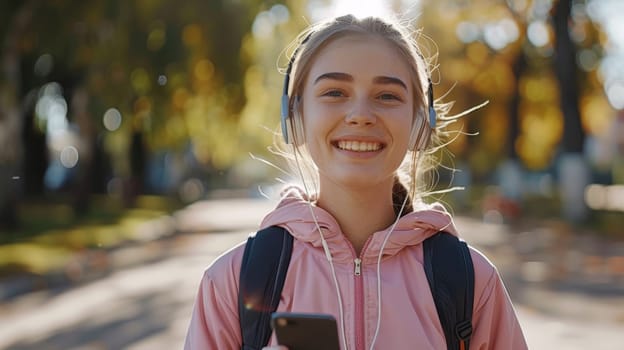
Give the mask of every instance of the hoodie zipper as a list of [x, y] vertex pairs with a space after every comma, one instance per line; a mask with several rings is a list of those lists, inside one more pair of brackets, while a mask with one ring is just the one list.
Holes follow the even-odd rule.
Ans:
[[361, 274], [361, 260], [360, 258], [356, 258], [354, 261], [354, 272], [355, 276], [360, 276]]
[[[364, 294], [363, 277], [361, 276], [362, 264], [361, 257], [357, 256], [351, 244], [350, 246], [353, 254], [356, 258], [354, 260], [354, 277], [355, 293], [354, 297], [355, 301], [354, 319], [355, 327], [355, 350], [364, 350], [366, 342], [365, 335], [364, 304]], [[365, 252], [371, 240], [372, 234], [366, 241], [360, 253], [360, 256]]]

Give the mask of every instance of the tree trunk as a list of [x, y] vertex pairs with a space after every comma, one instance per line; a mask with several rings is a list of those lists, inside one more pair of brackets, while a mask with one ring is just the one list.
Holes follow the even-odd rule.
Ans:
[[21, 85], [19, 40], [23, 32], [29, 25], [31, 21], [34, 1], [30, 1], [23, 4], [16, 12], [8, 26], [6, 37], [2, 47], [1, 66], [3, 77], [0, 81], [4, 82], [0, 87], [0, 229], [15, 229], [18, 225], [18, 213], [17, 209], [22, 188], [21, 173], [21, 168], [23, 161], [23, 152], [19, 138], [22, 130], [21, 123], [22, 110], [20, 100]]
[[554, 4], [553, 21], [555, 33], [555, 45], [554, 68], [559, 83], [560, 95], [560, 104], [564, 119], [564, 124], [563, 137], [561, 146], [564, 153], [583, 153], [583, 147], [585, 135], [582, 128], [579, 104], [579, 91], [577, 77], [578, 71], [576, 63], [576, 48], [569, 34], [569, 24], [571, 12], [572, 0], [559, 0]]
[[507, 146], [507, 157], [511, 160], [518, 161], [518, 154], [516, 148], [516, 142], [520, 134], [520, 104], [521, 100], [520, 95], [520, 81], [526, 70], [527, 66], [527, 60], [522, 48], [512, 65], [512, 72], [513, 72], [516, 85], [516, 92], [512, 96], [508, 105], [509, 109], [508, 141]]
[[586, 161], [583, 155], [584, 137], [584, 132], [582, 128], [579, 105], [579, 91], [577, 78], [576, 49], [569, 32], [569, 22], [571, 18], [572, 0], [560, 0], [555, 2], [552, 13], [555, 38], [554, 70], [558, 81], [560, 92], [560, 105], [564, 120], [563, 138], [561, 144], [561, 153], [557, 163], [562, 207], [562, 213], [565, 219], [574, 222], [582, 222], [586, 220], [588, 215], [588, 210], [584, 200], [584, 190], [590, 181], [590, 172]]
[[126, 181], [124, 188], [124, 192], [123, 196], [125, 207], [133, 207], [136, 203], [136, 199], [139, 194], [143, 193], [144, 185], [146, 162], [146, 148], [143, 139], [143, 134], [138, 131], [134, 131], [131, 137], [130, 152], [129, 156], [130, 166], [130, 172], [129, 177]]
[[516, 92], [509, 101], [508, 110], [509, 120], [507, 141], [507, 159], [500, 164], [497, 170], [498, 179], [504, 199], [512, 201], [516, 205], [521, 202], [524, 191], [524, 170], [521, 164], [516, 148], [516, 142], [520, 133], [520, 118], [519, 113], [520, 103], [519, 82], [526, 69], [527, 65], [526, 57], [521, 49], [516, 59], [513, 64], [512, 68], [516, 84]]
[[78, 126], [79, 134], [79, 142], [78, 146], [79, 158], [76, 175], [72, 188], [73, 196], [73, 204], [74, 212], [80, 216], [84, 214], [88, 211], [90, 202], [90, 195], [93, 189], [93, 183], [92, 178], [94, 175], [94, 166], [93, 162], [96, 144], [96, 131], [93, 123], [93, 119], [88, 110], [89, 96], [85, 87], [77, 86], [72, 95], [71, 100], [73, 119], [74, 123]]
[[40, 130], [36, 125], [36, 105], [38, 101], [39, 88], [28, 89], [41, 83], [40, 79], [34, 77], [33, 70], [28, 68], [33, 66], [36, 59], [32, 57], [26, 58], [22, 57], [22, 66], [21, 82], [24, 87], [21, 93], [24, 97], [21, 104], [23, 119], [20, 142], [23, 152], [24, 163], [22, 169], [23, 173], [22, 177], [23, 193], [26, 198], [41, 196], [45, 193], [44, 180], [45, 174], [49, 164], [49, 154], [46, 139], [46, 134], [44, 130]]

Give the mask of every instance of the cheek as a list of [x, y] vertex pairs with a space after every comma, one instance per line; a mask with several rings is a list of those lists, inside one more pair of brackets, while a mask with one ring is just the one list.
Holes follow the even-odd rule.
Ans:
[[405, 113], [396, 116], [396, 118], [393, 118], [388, 121], [387, 125], [395, 140], [395, 142], [405, 143], [406, 145], [409, 141], [413, 127], [413, 121], [411, 116], [407, 117]]
[[328, 110], [317, 105], [312, 105], [303, 109], [302, 120], [301, 120], [306, 138], [306, 141], [325, 138], [332, 126], [331, 111]]
[[327, 131], [320, 122], [319, 124], [317, 119], [312, 121], [304, 123], [304, 128], [303, 132], [305, 136], [305, 144], [308, 151], [313, 160], [316, 161], [322, 153], [322, 150], [325, 143], [325, 135], [327, 135]]

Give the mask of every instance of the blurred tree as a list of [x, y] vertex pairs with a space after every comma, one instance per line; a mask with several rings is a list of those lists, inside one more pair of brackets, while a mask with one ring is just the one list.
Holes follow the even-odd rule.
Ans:
[[524, 8], [516, 8], [505, 2], [479, 1], [452, 1], [448, 0], [424, 4], [422, 14], [419, 18], [425, 33], [435, 41], [435, 46], [425, 40], [426, 51], [435, 54], [439, 57], [440, 72], [434, 71], [434, 81], [440, 73], [440, 86], [435, 89], [440, 94], [444, 94], [446, 90], [451, 90], [446, 98], [454, 102], [454, 110], [458, 112], [474, 107], [484, 101], [490, 100], [489, 105], [472, 113], [458, 125], [466, 132], [479, 132], [480, 138], [467, 138], [463, 134], [449, 147], [459, 158], [468, 160], [476, 180], [487, 180], [502, 159], [518, 159], [517, 139], [520, 133], [520, 106], [519, 80], [530, 67], [524, 42]]
[[[198, 165], [218, 179], [218, 173], [238, 164], [251, 151], [260, 149], [271, 143], [272, 134], [261, 127], [275, 130], [279, 119], [279, 93], [283, 79], [274, 67], [285, 67], [285, 55], [278, 54], [308, 22], [309, 4], [301, 1], [223, 0], [174, 2], [161, 0], [127, 2], [118, 0], [66, 1], [7, 0], [0, 4], [0, 37], [2, 41], [0, 88], [0, 211], [3, 224], [15, 223], [15, 202], [23, 188], [28, 193], [41, 193], [45, 170], [59, 163], [63, 147], [47, 154], [51, 139], [46, 119], [36, 107], [45, 91], [61, 91], [57, 102], [66, 109], [65, 147], [75, 147], [80, 159], [63, 170], [68, 174], [76, 208], [86, 208], [94, 185], [103, 190], [112, 175], [124, 181], [128, 194], [139, 193], [147, 169], [145, 163], [154, 152], [190, 153]], [[427, 55], [439, 55], [441, 80], [434, 69], [436, 97], [451, 91], [446, 99], [455, 101], [454, 110], [461, 111], [489, 99], [491, 104], [465, 119], [465, 131], [479, 131], [482, 137], [469, 139], [460, 134], [451, 148], [460, 161], [467, 160], [476, 176], [484, 180], [505, 159], [519, 159], [527, 169], [548, 169], [560, 140], [563, 149], [582, 147], [582, 128], [596, 129], [595, 119], [585, 115], [598, 97], [595, 91], [577, 90], [577, 97], [563, 97], [561, 101], [577, 101], [576, 117], [558, 108], [557, 75], [551, 73], [552, 52], [559, 49], [552, 40], [561, 25], [578, 22], [585, 2], [556, 1], [484, 0], [467, 1], [441, 0], [407, 8], [405, 19], [417, 19], [437, 45], [420, 34]], [[590, 84], [578, 83], [587, 89], [601, 84], [594, 66], [578, 73], [575, 53], [567, 52], [567, 62], [582, 80], [591, 75]], [[589, 28], [582, 46], [591, 53], [602, 44], [595, 28]], [[565, 2], [570, 9], [567, 16], [561, 8]], [[546, 26], [552, 13], [553, 28]], [[244, 167], [245, 176], [253, 172]], [[110, 166], [101, 163], [110, 158]], [[554, 16], [561, 10], [564, 17]]]
[[563, 135], [561, 142], [561, 154], [558, 163], [560, 191], [562, 202], [563, 214], [566, 219], [573, 222], [582, 222], [587, 219], [588, 211], [584, 198], [585, 189], [592, 179], [583, 153], [585, 134], [581, 122], [579, 88], [577, 77], [579, 73], [577, 65], [577, 49], [571, 37], [571, 22], [572, 0], [556, 0], [553, 5], [552, 12], [552, 22], [554, 29], [555, 52], [553, 63], [560, 94], [560, 105], [564, 120]]
[[[604, 92], [605, 72], [598, 69], [607, 40], [600, 23], [599, 7], [610, 8], [601, 0], [507, 0], [501, 1], [481, 0], [467, 1], [444, 0], [424, 3], [421, 12], [416, 11], [426, 33], [438, 43], [432, 51], [438, 55], [442, 78], [436, 92], [453, 88], [446, 99], [455, 101], [454, 109], [462, 111], [484, 100], [491, 100], [488, 106], [474, 113], [464, 121], [467, 131], [478, 131], [480, 136], [469, 141], [461, 135], [450, 147], [461, 165], [463, 159], [468, 161], [474, 180], [489, 183], [494, 172], [503, 195], [519, 202], [528, 196], [554, 194], [551, 189], [528, 182], [524, 173], [528, 171], [555, 175], [555, 184], [565, 219], [582, 222], [587, 215], [583, 190], [592, 178], [584, 150], [586, 133], [590, 133], [596, 139], [604, 136], [615, 115], [612, 109], [608, 107]], [[605, 168], [604, 159], [600, 165]]]
[[[114, 176], [125, 179], [130, 197], [141, 189], [149, 153], [164, 150], [183, 151], [190, 148], [200, 164], [208, 169], [226, 169], [240, 157], [239, 140], [239, 118], [248, 98], [242, 83], [254, 56], [243, 51], [245, 43], [255, 39], [249, 34], [257, 13], [272, 7], [276, 1], [247, 0], [236, 2], [223, 0], [175, 2], [161, 0], [132, 2], [96, 0], [90, 2], [70, 1], [45, 2], [33, 1], [4, 1], [0, 6], [0, 37], [2, 41], [2, 74], [0, 82], [0, 142], [3, 146], [0, 152], [0, 206], [3, 225], [15, 223], [15, 211], [22, 174], [27, 173], [28, 193], [41, 194], [45, 166], [48, 157], [44, 139], [50, 145], [50, 122], [35, 107], [43, 95], [42, 87], [55, 82], [66, 109], [64, 130], [72, 136], [63, 141], [77, 151], [77, 164], [63, 165], [69, 176], [76, 209], [86, 209], [94, 177], [105, 183], [101, 160], [111, 158]], [[64, 148], [50, 154], [50, 164], [58, 164]], [[102, 157], [103, 151], [111, 157]]]
[[278, 129], [280, 118], [279, 102], [281, 97], [283, 81], [283, 72], [294, 49], [296, 35], [309, 24], [306, 14], [307, 10], [304, 2], [293, 0], [285, 3], [265, 7], [256, 16], [252, 25], [252, 29], [245, 38], [243, 47], [244, 53], [248, 60], [254, 63], [246, 70], [244, 85], [248, 103], [244, 107], [239, 126], [241, 133], [241, 145], [246, 148], [260, 151], [273, 143], [274, 132], [281, 133]]
[[21, 78], [21, 65], [20, 56], [23, 43], [20, 39], [22, 35], [32, 23], [32, 12], [35, 1], [5, 1], [0, 4], [0, 35], [2, 47], [0, 61], [2, 72], [0, 76], [0, 229], [13, 229], [18, 225], [17, 214], [17, 204], [21, 189], [20, 177], [22, 173], [19, 168], [23, 163], [23, 150], [19, 138], [22, 123], [21, 92], [23, 88]]
[[552, 21], [554, 29], [555, 53], [553, 60], [553, 66], [557, 78], [560, 94], [560, 104], [564, 119], [563, 137], [561, 144], [562, 151], [566, 153], [582, 153], [585, 136], [581, 123], [581, 118], [579, 106], [580, 101], [578, 79], [579, 71], [577, 65], [577, 49], [570, 35], [570, 28], [572, 4], [573, 0], [556, 0], [553, 5], [552, 12]]
[[[520, 159], [528, 169], [547, 169], [553, 160], [558, 143], [567, 144], [571, 142], [578, 148], [583, 142], [579, 103], [581, 96], [578, 89], [579, 84], [566, 84], [564, 91], [576, 88], [576, 96], [565, 97], [569, 110], [575, 102], [577, 112], [568, 114], [573, 120], [564, 119], [563, 113], [559, 111], [559, 92], [550, 90], [552, 85], [558, 83], [558, 77], [582, 78], [584, 83], [596, 75], [595, 63], [585, 63], [585, 67], [594, 65], [581, 73], [578, 68], [579, 55], [574, 51], [569, 51], [570, 45], [559, 46], [564, 38], [553, 41], [554, 37], [566, 34], [568, 43], [573, 44], [568, 28], [574, 25], [572, 36], [578, 38], [582, 36], [586, 57], [598, 55], [595, 48], [601, 45], [597, 26], [587, 19], [585, 1], [524, 1], [508, 0], [497, 2], [489, 0], [463, 1], [447, 0], [424, 4], [419, 20], [425, 31], [437, 44], [431, 52], [438, 54], [442, 77], [440, 91], [455, 85], [449, 96], [459, 110], [467, 108], [483, 99], [490, 99], [490, 105], [467, 119], [481, 134], [471, 152], [466, 152], [462, 138], [455, 149], [460, 155], [479, 154], [480, 147], [485, 147], [489, 155], [487, 169], [491, 169], [503, 158]], [[498, 123], [504, 125], [502, 138], [487, 135], [502, 131], [493, 125], [488, 110], [500, 111], [499, 105], [506, 106], [506, 112], [496, 118]], [[596, 83], [582, 85], [587, 88], [581, 93], [591, 96], [595, 95]], [[552, 17], [562, 11], [562, 2], [566, 3], [568, 16]], [[563, 27], [557, 31], [548, 27], [549, 20]], [[546, 118], [544, 123], [533, 122], [536, 114]], [[554, 141], [547, 144], [540, 142], [538, 135]], [[494, 151], [507, 150], [503, 155], [492, 157]], [[543, 144], [546, 148], [536, 149], [532, 144]], [[568, 69], [565, 74], [561, 71], [554, 75], [555, 70]], [[565, 137], [560, 131], [569, 128]], [[508, 145], [504, 148], [499, 147], [501, 142]], [[476, 96], [477, 102], [472, 99], [467, 96]], [[599, 55], [592, 60], [598, 61]], [[574, 24], [582, 20], [582, 24]]]

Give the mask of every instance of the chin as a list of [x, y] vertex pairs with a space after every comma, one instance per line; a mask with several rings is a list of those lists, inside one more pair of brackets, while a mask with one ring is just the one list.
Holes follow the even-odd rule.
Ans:
[[361, 171], [360, 172], [344, 174], [340, 174], [337, 176], [333, 177], [332, 182], [347, 187], [357, 189], [359, 188], [368, 190], [374, 187], [379, 186], [384, 186], [389, 180], [392, 185], [393, 181], [393, 176], [392, 174], [384, 176], [377, 174], [368, 174]]

